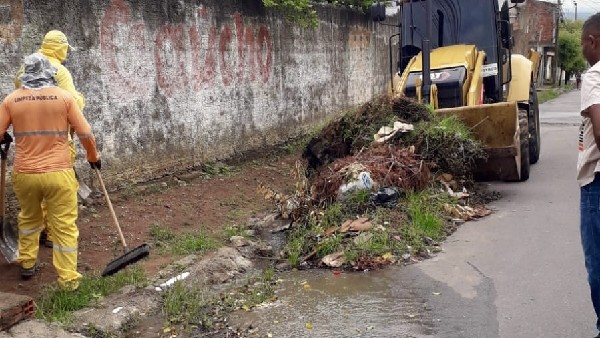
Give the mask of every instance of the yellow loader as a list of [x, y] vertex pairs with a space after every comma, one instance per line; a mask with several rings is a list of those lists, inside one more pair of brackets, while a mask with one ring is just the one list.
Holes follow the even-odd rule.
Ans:
[[[479, 180], [525, 181], [529, 178], [530, 166], [538, 161], [540, 148], [539, 112], [535, 85], [540, 58], [540, 54], [530, 49], [527, 57], [512, 53], [513, 41], [509, 19], [510, 4], [507, 0], [500, 6], [497, 0], [405, 0], [400, 2], [399, 46], [397, 70], [392, 72], [390, 88], [393, 94], [414, 98], [419, 101], [432, 104], [437, 114], [456, 115], [472, 130], [477, 139], [481, 141], [488, 155], [488, 160], [479, 162], [474, 176]], [[372, 18], [376, 21], [383, 21], [386, 17], [384, 4], [378, 3], [372, 7]], [[512, 7], [525, 0], [511, 0]]]

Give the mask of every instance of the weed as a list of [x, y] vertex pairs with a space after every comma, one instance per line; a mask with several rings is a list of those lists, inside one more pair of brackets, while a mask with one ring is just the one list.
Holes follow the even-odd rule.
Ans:
[[288, 240], [286, 247], [288, 262], [291, 266], [298, 266], [302, 253], [304, 252], [305, 240], [307, 233], [296, 228], [291, 234]]
[[248, 237], [247, 233], [245, 228], [238, 225], [232, 224], [224, 227], [223, 233], [225, 239], [228, 239], [234, 236], [237, 236]]
[[135, 265], [112, 276], [106, 277], [102, 277], [95, 275], [89, 275], [85, 276], [81, 279], [79, 288], [75, 291], [66, 291], [56, 286], [51, 286], [46, 289], [41, 298], [37, 301], [36, 318], [51, 322], [56, 321], [69, 326], [72, 322], [72, 316], [73, 312], [81, 309], [117, 291], [125, 285], [134, 285], [141, 288], [147, 284], [147, 279], [142, 268]]
[[410, 219], [409, 226], [413, 227], [412, 233], [409, 231], [408, 235], [412, 237], [417, 236], [427, 236], [437, 240], [442, 239], [444, 235], [444, 228], [445, 222], [442, 216], [444, 208], [444, 204], [450, 202], [450, 198], [445, 195], [435, 194], [430, 190], [426, 190], [421, 192], [409, 194], [407, 200], [407, 212]]
[[327, 237], [321, 242], [317, 244], [317, 257], [323, 257], [330, 254], [337, 252], [340, 248], [342, 244], [343, 240], [343, 234], [336, 234]]
[[456, 176], [466, 176], [471, 174], [477, 160], [485, 159], [486, 155], [480, 142], [475, 139], [472, 132], [462, 123], [456, 115], [442, 116], [434, 113], [431, 121], [422, 122], [417, 124], [414, 130], [406, 139], [407, 144], [415, 144], [417, 153], [421, 154], [425, 160], [436, 163], [439, 170], [445, 173], [450, 173]]
[[140, 193], [138, 188], [134, 185], [130, 184], [126, 186], [120, 191], [120, 195], [124, 200], [129, 200], [135, 197], [139, 196]]
[[143, 191], [146, 194], [153, 194], [160, 193], [168, 189], [168, 186], [160, 183], [155, 183], [157, 184], [151, 184], [147, 186], [146, 187]]
[[253, 288], [248, 288], [243, 303], [242, 308], [246, 310], [256, 306], [265, 302], [273, 298], [274, 294], [273, 283], [274, 285], [274, 271], [272, 268], [268, 268], [263, 271], [261, 278], [258, 282], [259, 283], [255, 283]]
[[165, 251], [171, 254], [181, 255], [206, 252], [207, 251], [218, 247], [218, 241], [209, 236], [204, 232], [200, 230], [191, 233], [177, 234], [172, 231], [157, 224], [153, 224], [151, 227], [150, 233], [157, 247], [161, 247]]
[[232, 176], [236, 172], [240, 170], [221, 162], [207, 162], [202, 165], [202, 171], [211, 176]]
[[357, 245], [360, 251], [369, 256], [380, 256], [386, 253], [396, 251], [396, 248], [395, 248], [397, 241], [393, 240], [388, 232], [382, 231], [371, 231], [371, 236], [368, 240]]
[[332, 203], [325, 211], [324, 209], [324, 214], [321, 223], [322, 228], [327, 229], [328, 227], [335, 226], [339, 225], [343, 220], [343, 205], [340, 203]]
[[158, 224], [153, 224], [151, 225], [150, 234], [151, 236], [155, 242], [167, 242], [175, 239], [176, 235], [169, 229], [163, 227]]
[[168, 321], [168, 325], [177, 324], [182, 324], [184, 328], [191, 324], [196, 324], [203, 321], [203, 309], [210, 304], [212, 300], [210, 299], [205, 291], [197, 287], [187, 286], [181, 282], [177, 282], [164, 294], [162, 311]]
[[207, 251], [216, 248], [218, 245], [216, 241], [205, 233], [199, 231], [194, 233], [183, 234], [174, 241], [171, 246], [171, 250], [172, 254], [181, 255], [206, 252]]
[[351, 192], [345, 197], [343, 209], [348, 214], [360, 214], [366, 212], [371, 206], [370, 199], [371, 191], [367, 189], [359, 189]]
[[225, 215], [228, 220], [232, 221], [237, 220], [241, 218], [244, 216], [244, 212], [242, 210], [238, 209], [231, 209]]
[[300, 136], [288, 142], [283, 145], [283, 150], [288, 154], [296, 154], [302, 152], [306, 147], [314, 135], [316, 135], [320, 129], [319, 130], [313, 129], [307, 133]]
[[344, 258], [346, 262], [352, 262], [356, 261], [359, 257], [360, 255], [358, 251], [355, 247], [351, 246], [348, 246], [344, 251]]
[[436, 139], [444, 137], [448, 135], [454, 136], [461, 140], [471, 140], [473, 136], [470, 130], [461, 122], [457, 116], [453, 115], [445, 117], [441, 117], [434, 114], [434, 119], [431, 121], [418, 124], [417, 128], [417, 132], [421, 133], [424, 137]]

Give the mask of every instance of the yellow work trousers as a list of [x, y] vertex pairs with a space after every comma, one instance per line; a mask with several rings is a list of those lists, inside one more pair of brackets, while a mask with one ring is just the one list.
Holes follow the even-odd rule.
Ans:
[[42, 201], [46, 202], [47, 211], [48, 229], [53, 239], [53, 264], [59, 277], [58, 281], [60, 286], [67, 289], [77, 289], [81, 274], [77, 273], [78, 238], [79, 232], [75, 223], [78, 215], [77, 197], [78, 183], [75, 177], [73, 168], [55, 172], [30, 174], [18, 173], [13, 174], [13, 188], [21, 208], [18, 219], [19, 237], [17, 262], [25, 269], [33, 267], [36, 263], [39, 247], [39, 239], [40, 233], [44, 228], [43, 222], [44, 218], [41, 206]]
[[[76, 151], [75, 147], [74, 142], [70, 133], [68, 135], [69, 147], [71, 158], [71, 162], [74, 166], [76, 155]], [[45, 229], [48, 229], [47, 213], [47, 209], [45, 200], [43, 200], [41, 205], [43, 216], [43, 224]], [[47, 239], [49, 241], [53, 241], [52, 233], [48, 230]]]

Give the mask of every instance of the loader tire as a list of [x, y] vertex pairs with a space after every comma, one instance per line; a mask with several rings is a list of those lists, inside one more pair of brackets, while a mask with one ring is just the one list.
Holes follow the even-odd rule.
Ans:
[[538, 162], [540, 156], [541, 140], [540, 130], [539, 107], [537, 93], [533, 84], [530, 89], [529, 102], [529, 116], [528, 120], [529, 136], [529, 158], [530, 164], [534, 164]]
[[520, 145], [521, 156], [520, 161], [520, 170], [521, 174], [519, 178], [521, 182], [528, 180], [530, 175], [530, 146], [531, 142], [530, 137], [530, 133], [528, 127], [529, 123], [528, 112], [527, 110], [521, 109], [519, 113]]

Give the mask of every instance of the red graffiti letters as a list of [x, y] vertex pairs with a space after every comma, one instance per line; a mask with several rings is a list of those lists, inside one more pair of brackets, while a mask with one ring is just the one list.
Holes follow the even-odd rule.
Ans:
[[172, 24], [168, 23], [151, 30], [138, 16], [134, 15], [125, 0], [112, 0], [103, 17], [100, 32], [100, 42], [102, 55], [106, 63], [108, 76], [116, 94], [126, 89], [140, 95], [150, 95], [155, 88], [148, 83], [155, 79], [159, 90], [166, 96], [170, 97], [190, 91], [197, 92], [216, 85], [230, 86], [248, 84], [258, 81], [268, 83], [271, 73], [273, 58], [273, 43], [268, 29], [265, 25], [256, 28], [244, 23], [242, 15], [236, 11], [232, 16], [232, 25], [224, 24], [220, 26], [213, 25], [208, 8], [201, 6], [196, 11], [197, 19], [195, 23]]

